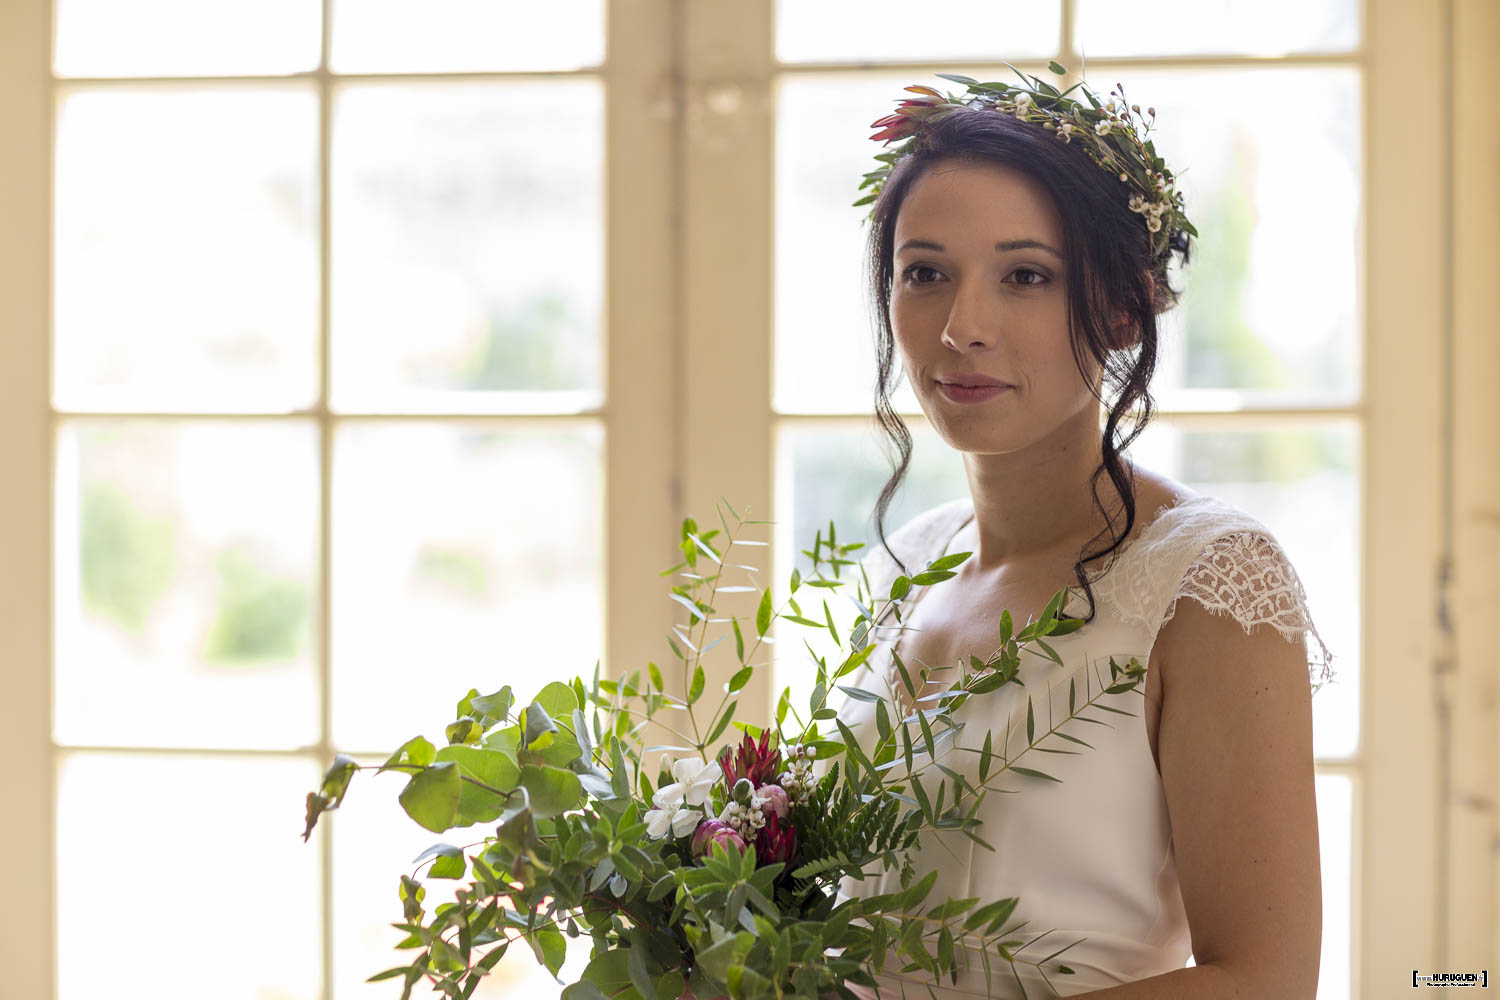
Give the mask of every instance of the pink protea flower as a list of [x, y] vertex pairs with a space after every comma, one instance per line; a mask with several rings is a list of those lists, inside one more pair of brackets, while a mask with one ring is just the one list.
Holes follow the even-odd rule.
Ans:
[[759, 863], [788, 862], [796, 853], [797, 845], [795, 829], [789, 824], [784, 824], [777, 815], [768, 815], [766, 824], [756, 835], [756, 856]]
[[694, 857], [700, 857], [710, 852], [714, 844], [721, 844], [727, 848], [732, 847], [742, 851], [746, 846], [746, 841], [729, 823], [716, 819], [709, 819], [700, 823], [693, 834], [690, 850]]
[[891, 141], [909, 136], [918, 129], [918, 120], [915, 116], [924, 115], [928, 109], [949, 103], [943, 95], [929, 87], [914, 85], [903, 89], [923, 96], [898, 101], [898, 107], [895, 113], [885, 116], [872, 123], [870, 127], [883, 129], [870, 137], [874, 141], [885, 141], [888, 146]]
[[737, 781], [743, 778], [748, 779], [755, 787], [773, 783], [780, 769], [781, 755], [779, 749], [770, 747], [770, 730], [762, 732], [759, 741], [754, 741], [747, 733], [739, 747], [732, 752], [727, 746], [718, 760], [724, 773], [725, 789], [731, 791]]
[[761, 800], [761, 807], [767, 821], [774, 815], [783, 821], [787, 820], [790, 809], [790, 802], [787, 794], [783, 788], [778, 785], [770, 784], [761, 786], [755, 790], [755, 796]]

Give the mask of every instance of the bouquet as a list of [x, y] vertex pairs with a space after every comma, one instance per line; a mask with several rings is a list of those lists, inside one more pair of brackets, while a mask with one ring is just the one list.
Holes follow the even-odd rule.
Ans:
[[[846, 649], [825, 597], [822, 623], [804, 615], [794, 596], [804, 587], [837, 590], [844, 567], [859, 567], [848, 653], [836, 665], [814, 655], [815, 682], [805, 706], [785, 689], [763, 726], [737, 718], [738, 696], [758, 669], [754, 659], [775, 617], [770, 588], [761, 593], [751, 638], [733, 617], [723, 635], [706, 642], [717, 594], [758, 588], [724, 585], [728, 557], [734, 546], [767, 543], [735, 539], [721, 510], [724, 550], [689, 517], [682, 523], [682, 562], [662, 572], [687, 578], [668, 595], [688, 610], [700, 634], [668, 637], [682, 684], [670, 688], [655, 662], [619, 677], [548, 683], [528, 705], [516, 705], [510, 686], [484, 696], [475, 688], [460, 700], [441, 749], [420, 735], [405, 742], [378, 768], [411, 774], [398, 799], [410, 818], [435, 833], [482, 823], [495, 825], [473, 851], [438, 842], [414, 860], [430, 879], [466, 880], [451, 902], [425, 913], [423, 881], [402, 874], [398, 949], [415, 953], [411, 962], [374, 975], [369, 981], [402, 978], [404, 1000], [421, 978], [451, 998], [468, 998], [506, 952], [522, 941], [556, 978], [568, 938], [591, 937], [591, 960], [564, 1000], [674, 1000], [681, 996], [744, 998], [854, 996], [846, 984], [870, 985], [886, 964], [952, 978], [977, 955], [990, 979], [991, 955], [1015, 967], [1028, 944], [1010, 923], [1019, 898], [927, 900], [938, 873], [919, 874], [914, 851], [923, 832], [957, 830], [986, 848], [975, 813], [997, 778], [1007, 772], [1058, 780], [1019, 765], [986, 735], [981, 749], [956, 745], [958, 707], [1013, 682], [1026, 648], [1062, 663], [1043, 637], [1075, 632], [1083, 620], [1056, 617], [1067, 592], [1056, 593], [1040, 617], [1015, 632], [1008, 610], [1000, 615], [999, 648], [987, 662], [973, 656], [946, 692], [922, 697], [928, 675], [892, 657], [911, 712], [876, 691], [843, 682], [876, 651], [876, 625], [914, 591], [948, 579], [970, 553], [946, 554], [912, 577], [897, 576], [877, 614], [863, 564], [846, 557], [863, 544], [837, 545], [833, 522], [813, 540], [813, 578], [791, 572], [787, 621], [828, 631]], [[321, 814], [340, 806], [360, 765], [340, 753], [306, 803], [305, 842]], [[861, 741], [828, 702], [833, 691], [874, 705], [875, 732]], [[841, 880], [861, 878], [876, 867], [899, 872], [900, 891], [864, 897], [839, 893]], [[732, 636], [738, 667], [718, 692], [709, 692], [703, 656]], [[1145, 674], [1133, 658], [1099, 694], [1132, 690]], [[977, 783], [944, 760], [964, 752], [977, 755]], [[668, 733], [672, 743], [647, 745], [653, 730]], [[1035, 734], [1028, 700], [1027, 741]], [[1072, 944], [1033, 964], [1052, 961]]]

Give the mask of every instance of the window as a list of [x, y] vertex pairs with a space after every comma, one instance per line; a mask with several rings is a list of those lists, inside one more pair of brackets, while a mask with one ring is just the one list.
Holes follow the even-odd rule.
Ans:
[[[1450, 173], [1445, 163], [1482, 163], [1478, 131], [1442, 132], [1426, 83], [1455, 74], [1457, 101], [1478, 114], [1480, 32], [1447, 34], [1437, 11], [1405, 0], [1268, 3], [969, 2], [927, 19], [887, 2], [696, 4], [592, 0], [525, 6], [295, 0], [203, 6], [169, 0], [22, 0], [0, 9], [0, 133], [8, 142], [0, 225], [0, 432], [12, 488], [0, 498], [6, 661], [0, 749], [14, 764], [1, 847], [17, 863], [1, 959], [20, 995], [66, 999], [123, 992], [287, 998], [388, 996], [366, 976], [395, 964], [396, 871], [435, 839], [399, 815], [385, 774], [301, 842], [300, 800], [337, 751], [372, 760], [444, 720], [469, 685], [516, 685], [664, 659], [667, 630], [684, 617], [652, 582], [672, 560], [682, 516], [708, 520], [719, 497], [762, 519], [776, 581], [786, 580], [821, 519], [862, 531], [887, 470], [868, 411], [874, 372], [859, 277], [858, 179], [875, 151], [864, 128], [908, 85], [941, 70], [1005, 80], [1004, 59], [1037, 74], [1054, 58], [1102, 92], [1117, 80], [1157, 105], [1161, 149], [1182, 175], [1200, 240], [1183, 306], [1165, 317], [1156, 419], [1132, 450], [1142, 463], [1240, 505], [1275, 529], [1296, 562], [1342, 678], [1314, 702], [1325, 909], [1320, 998], [1375, 994], [1431, 958], [1472, 965], [1487, 932], [1464, 881], [1487, 857], [1487, 840], [1432, 826], [1439, 724], [1422, 683], [1446, 647], [1429, 608], [1474, 609], [1484, 582], [1472, 569], [1456, 595], [1437, 591], [1445, 516], [1494, 503], [1481, 480], [1452, 484], [1445, 448], [1481, 454], [1496, 402], [1475, 380], [1491, 354], [1476, 306], [1489, 283], [1456, 262], [1496, 260], [1495, 238], [1443, 209], [1455, 183], [1493, 199], [1493, 177]], [[903, 389], [895, 398], [916, 437], [914, 467], [886, 525], [964, 492], [962, 473]], [[521, 950], [477, 996], [555, 988]], [[1480, 613], [1454, 655], [1476, 685], [1494, 634]], [[1453, 550], [1482, 568], [1500, 563], [1493, 537], [1462, 521]], [[1486, 717], [1460, 704], [1458, 754], [1483, 755]], [[765, 678], [740, 698], [747, 719], [771, 710]], [[1489, 29], [1475, 0], [1454, 0], [1460, 16]], [[1443, 886], [1428, 877], [1451, 844]], [[730, 594], [720, 613], [753, 613]]]

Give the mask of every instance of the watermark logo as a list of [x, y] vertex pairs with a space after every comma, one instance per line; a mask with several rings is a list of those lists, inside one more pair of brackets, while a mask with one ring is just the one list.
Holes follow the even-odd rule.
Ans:
[[1435, 987], [1452, 987], [1487, 988], [1487, 969], [1476, 972], [1423, 973], [1413, 969], [1411, 986], [1415, 988], [1420, 986]]

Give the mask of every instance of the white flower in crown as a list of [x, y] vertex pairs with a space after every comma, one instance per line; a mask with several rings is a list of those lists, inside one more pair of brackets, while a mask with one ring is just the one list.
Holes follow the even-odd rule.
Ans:
[[1032, 103], [1032, 97], [1028, 94], [1024, 92], [1019, 92], [1015, 98], [1015, 116], [1019, 119], [1025, 119], [1031, 109]]
[[1112, 123], [1106, 119], [1101, 119], [1095, 126], [1095, 130], [1096, 134], [1101, 135], [1107, 134], [1110, 131]]

